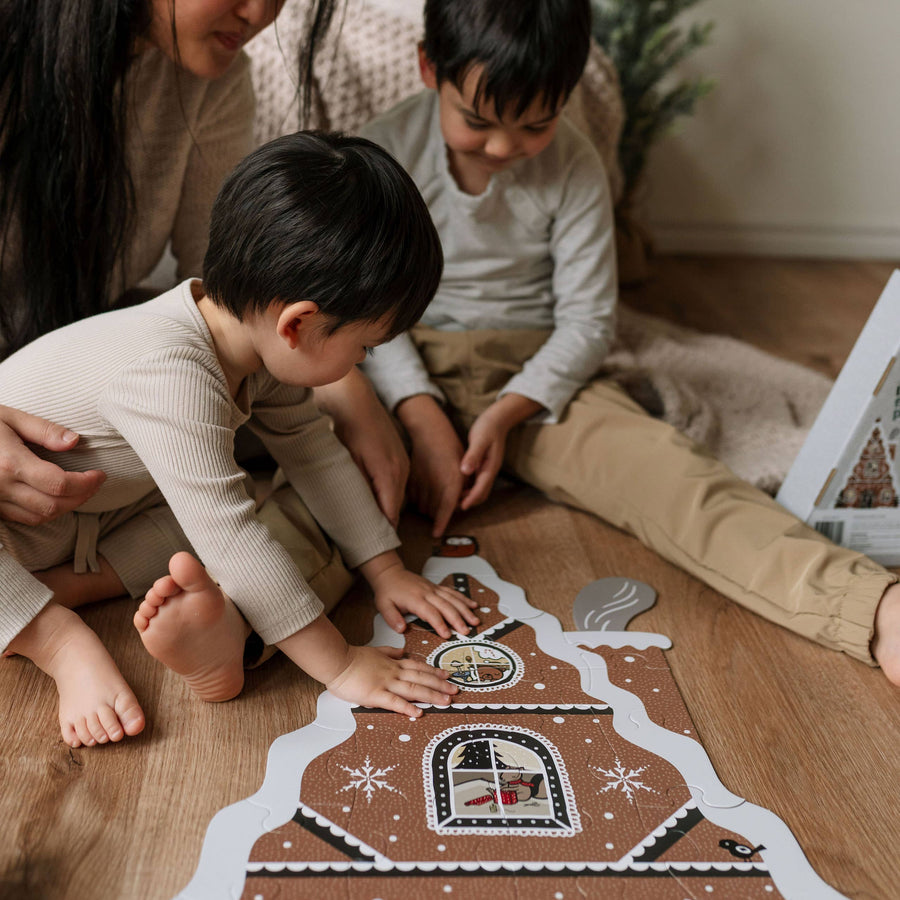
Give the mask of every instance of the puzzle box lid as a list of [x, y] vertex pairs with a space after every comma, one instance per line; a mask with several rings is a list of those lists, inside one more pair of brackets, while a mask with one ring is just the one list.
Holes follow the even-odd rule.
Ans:
[[900, 366], [897, 362], [900, 345], [900, 270], [894, 271], [857, 340], [801, 450], [797, 456], [776, 498], [782, 505], [835, 542], [859, 551], [885, 565], [900, 565], [900, 484], [896, 456], [900, 432]]

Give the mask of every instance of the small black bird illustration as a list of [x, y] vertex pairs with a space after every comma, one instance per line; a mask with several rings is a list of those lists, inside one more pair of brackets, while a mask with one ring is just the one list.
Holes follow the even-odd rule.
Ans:
[[719, 841], [719, 846], [727, 850], [735, 857], [747, 859], [751, 857], [760, 851], [766, 849], [764, 845], [759, 845], [756, 847], [750, 847], [737, 841], [730, 839], [723, 839]]

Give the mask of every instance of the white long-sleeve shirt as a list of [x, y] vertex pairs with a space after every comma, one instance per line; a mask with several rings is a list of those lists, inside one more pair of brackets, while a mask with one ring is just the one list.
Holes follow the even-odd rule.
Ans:
[[[555, 422], [575, 393], [598, 371], [612, 341], [617, 293], [613, 214], [605, 169], [595, 148], [563, 115], [552, 142], [541, 153], [493, 176], [485, 192], [474, 196], [461, 192], [448, 168], [447, 152], [440, 129], [437, 92], [424, 90], [363, 127], [361, 134], [389, 150], [412, 176], [423, 195], [440, 236], [444, 253], [444, 273], [437, 293], [421, 322], [436, 329], [553, 329], [549, 339], [499, 393], [519, 392], [547, 408], [540, 421]], [[392, 410], [402, 399], [424, 392], [443, 400], [442, 392], [433, 384], [408, 335], [403, 335], [376, 350], [364, 367], [386, 405]]]

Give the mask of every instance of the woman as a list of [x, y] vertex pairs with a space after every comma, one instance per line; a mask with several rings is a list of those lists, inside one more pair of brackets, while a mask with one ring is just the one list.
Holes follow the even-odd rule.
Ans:
[[[47, 331], [109, 307], [135, 289], [152, 271], [170, 244], [180, 278], [201, 273], [209, 210], [223, 176], [252, 148], [253, 96], [244, 44], [275, 19], [281, 0], [8, 0], [0, 10], [0, 98], [0, 358]], [[103, 472], [66, 472], [31, 453], [27, 442], [54, 451], [73, 448], [79, 437], [64, 426], [0, 406], [0, 518], [27, 524], [43, 523], [85, 502], [103, 482]], [[339, 431], [352, 446], [361, 429], [370, 432], [364, 457], [353, 453], [370, 478], [384, 510], [396, 522], [405, 475], [405, 457], [364, 379], [354, 375], [346, 389], [335, 394], [343, 404], [354, 398], [354, 413], [338, 403], [334, 413], [348, 424]], [[336, 0], [316, 0], [311, 9], [312, 29], [305, 58], [310, 68], [317, 40], [327, 29]]]

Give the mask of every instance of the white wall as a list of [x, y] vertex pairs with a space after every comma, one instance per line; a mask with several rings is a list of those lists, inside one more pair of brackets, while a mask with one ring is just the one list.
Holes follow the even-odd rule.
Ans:
[[718, 80], [716, 90], [699, 104], [696, 115], [658, 145], [649, 164], [645, 211], [659, 249], [666, 251], [900, 259], [900, 0], [704, 0], [691, 11], [690, 18], [716, 20], [711, 44], [684, 62], [685, 72], [710, 74]]

